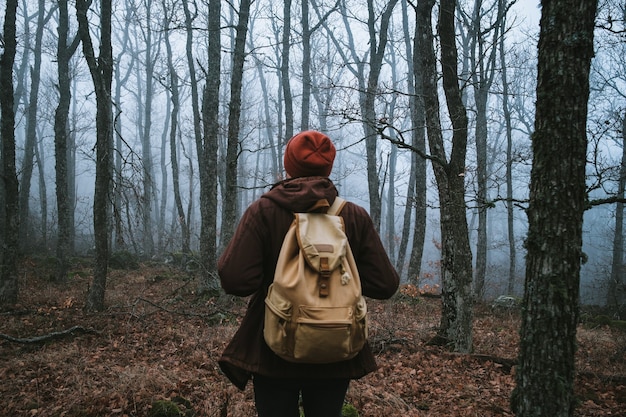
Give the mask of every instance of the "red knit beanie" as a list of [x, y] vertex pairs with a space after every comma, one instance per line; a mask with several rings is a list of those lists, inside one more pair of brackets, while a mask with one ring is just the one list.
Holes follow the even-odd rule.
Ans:
[[299, 133], [290, 139], [286, 146], [284, 157], [284, 164], [285, 170], [290, 177], [319, 176], [323, 176], [328, 177], [331, 172], [336, 152], [335, 148], [329, 137], [322, 133], [313, 130], [310, 130]]

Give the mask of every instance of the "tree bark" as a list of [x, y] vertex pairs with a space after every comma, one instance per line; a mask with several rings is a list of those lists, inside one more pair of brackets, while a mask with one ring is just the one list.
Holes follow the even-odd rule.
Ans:
[[578, 309], [580, 270], [582, 258], [582, 226], [586, 200], [585, 172], [587, 144], [586, 129], [590, 63], [593, 55], [593, 33], [597, 0], [553, 0], [542, 2], [538, 51], [538, 65], [535, 131], [532, 137], [533, 160], [530, 187], [530, 203], [527, 211], [529, 227], [526, 243], [527, 256], [524, 304], [520, 334], [519, 366], [516, 375], [516, 387], [512, 400], [512, 408], [519, 417], [544, 416], [564, 417], [573, 415], [575, 402], [573, 387], [575, 374], [576, 329], [578, 322]]
[[[35, 44], [33, 50], [34, 61], [30, 71], [30, 79], [31, 83], [27, 107], [25, 140], [24, 145], [24, 150], [21, 167], [20, 187], [19, 191], [20, 225], [19, 240], [20, 249], [23, 253], [32, 243], [32, 229], [30, 223], [30, 194], [34, 163], [35, 146], [37, 145], [37, 118], [39, 89], [41, 77], [42, 47], [42, 42], [45, 20], [45, 4], [44, 0], [38, 0], [37, 25], [35, 36]], [[30, 40], [26, 39], [26, 43], [28, 44]], [[25, 45], [29, 48], [31, 45]]]
[[6, 5], [3, 32], [4, 49], [0, 59], [0, 136], [2, 140], [2, 155], [5, 205], [4, 240], [0, 257], [0, 306], [8, 306], [17, 302], [19, 288], [18, 275], [18, 242], [19, 224], [18, 201], [18, 184], [16, 168], [15, 124], [13, 78], [13, 68], [16, 52], [16, 28], [17, 0], [7, 0]]
[[473, 300], [471, 290], [472, 276], [471, 253], [467, 226], [464, 193], [465, 158], [467, 143], [467, 117], [462, 103], [457, 74], [457, 56], [455, 42], [454, 20], [455, 0], [442, 0], [439, 21], [439, 33], [441, 41], [441, 58], [443, 73], [443, 86], [453, 127], [452, 147], [449, 162], [446, 158], [439, 112], [439, 101], [437, 93], [437, 80], [436, 61], [431, 16], [434, 0], [420, 0], [417, 7], [417, 24], [420, 32], [416, 39], [419, 43], [420, 67], [423, 76], [422, 83], [425, 103], [428, 140], [440, 201], [440, 222], [442, 243], [441, 256], [442, 312], [439, 337], [457, 352], [470, 352], [472, 348], [472, 322]]
[[[506, 191], [507, 201], [506, 205], [507, 209], [507, 231], [509, 247], [509, 270], [507, 282], [507, 295], [513, 295], [516, 275], [516, 257], [517, 259], [514, 220], [513, 189], [513, 144], [512, 131], [511, 112], [509, 104], [509, 85], [507, 75], [507, 65], [505, 51], [505, 46], [506, 14], [500, 22], [502, 34], [499, 43], [500, 64], [502, 71], [502, 109], [504, 118], [506, 134]], [[503, 7], [504, 0], [499, 0], [499, 7]]]
[[[609, 281], [607, 296], [607, 305], [615, 311], [622, 317], [626, 313], [624, 305], [626, 301], [626, 283], [624, 279], [624, 257], [623, 253], [624, 245], [623, 229], [624, 217], [624, 204], [621, 200], [616, 203], [615, 226], [612, 251], [612, 256], [611, 273]], [[622, 122], [622, 156], [618, 184], [617, 199], [623, 199], [626, 189], [626, 114], [624, 114]]]
[[169, 34], [171, 17], [168, 13], [168, 6], [164, 0], [162, 4], [164, 15], [164, 37], [166, 49], [167, 65], [170, 78], [171, 110], [171, 119], [169, 139], [170, 153], [170, 158], [172, 173], [172, 181], [174, 200], [177, 216], [177, 222], [181, 228], [182, 252], [185, 255], [190, 254], [190, 235], [188, 221], [183, 207], [180, 189], [180, 175], [178, 161], [177, 145], [176, 141], [178, 133], [178, 117], [180, 106], [179, 78], [176, 69], [173, 64], [171, 43]]
[[222, 225], [221, 230], [220, 245], [223, 249], [232, 237], [237, 222], [238, 212], [237, 198], [239, 194], [238, 189], [238, 174], [239, 141], [241, 110], [241, 99], [243, 75], [243, 66], [245, 58], [245, 48], [251, 0], [241, 0], [238, 21], [236, 32], [231, 79], [228, 126], [228, 138], [226, 158], [226, 176], [225, 193], [223, 197]]
[[54, 127], [56, 196], [57, 212], [57, 243], [56, 247], [57, 267], [54, 273], [56, 282], [61, 282], [66, 279], [69, 267], [68, 258], [72, 251], [71, 236], [73, 225], [71, 211], [73, 207], [70, 190], [68, 168], [68, 143], [69, 139], [68, 130], [70, 104], [71, 100], [69, 62], [79, 43], [78, 37], [68, 46], [69, 18], [67, 0], [58, 1], [59, 15], [57, 56], [57, 71], [59, 95], [59, 101], [55, 112]]
[[142, 168], [142, 186], [143, 190], [142, 201], [142, 249], [145, 256], [149, 259], [154, 254], [153, 223], [153, 208], [155, 197], [154, 186], [155, 188], [154, 166], [152, 152], [152, 139], [151, 135], [152, 115], [153, 88], [154, 68], [155, 62], [158, 57], [158, 53], [154, 54], [153, 48], [155, 47], [152, 41], [152, 0], [145, 1], [146, 8], [145, 27], [142, 31], [145, 37], [144, 42], [145, 54], [143, 59], [145, 67], [144, 82], [145, 80], [145, 94], [140, 99], [144, 98], [143, 109], [144, 113], [143, 124], [140, 128]]
[[80, 35], [83, 47], [83, 52], [91, 73], [96, 95], [96, 173], [93, 212], [93, 219], [95, 239], [95, 257], [94, 276], [88, 292], [85, 308], [88, 311], [100, 311], [104, 309], [104, 303], [106, 283], [108, 269], [109, 249], [108, 241], [109, 233], [109, 222], [112, 164], [112, 114], [111, 91], [113, 62], [112, 58], [111, 29], [112, 5], [110, 0], [102, 0], [100, 6], [100, 34], [99, 57], [96, 59], [89, 29], [88, 11], [90, 0], [77, 0], [76, 7]]
[[[419, 156], [416, 152], [412, 152], [410, 174], [403, 220], [403, 230], [399, 250], [397, 267], [401, 274], [404, 267], [410, 232], [411, 222], [413, 227], [413, 236], [412, 247], [409, 257], [407, 276], [410, 283], [417, 285], [419, 280], [424, 244], [426, 224], [426, 160]], [[412, 46], [408, 22], [408, 11], [407, 0], [401, 0], [403, 20], [403, 29], [408, 68], [407, 75], [407, 90], [409, 97], [411, 124], [411, 146], [426, 155], [425, 118], [424, 100], [422, 94], [421, 71], [419, 65], [419, 57], [418, 42], [414, 40]], [[414, 31], [414, 38], [420, 34], [416, 24]], [[415, 217], [412, 223], [411, 221], [412, 215]]]
[[219, 288], [219, 283], [216, 276], [217, 266], [217, 243], [215, 237], [217, 233], [217, 226], [218, 156], [219, 112], [219, 98], [221, 59], [221, 36], [220, 29], [221, 7], [220, 0], [209, 0], [209, 20], [208, 25], [209, 33], [207, 81], [204, 93], [203, 107], [205, 147], [205, 172], [207, 176], [204, 187], [204, 196], [203, 204], [207, 205], [203, 208], [206, 218], [203, 222], [203, 232], [206, 236], [203, 240], [203, 251], [212, 255], [204, 261], [204, 266], [210, 273], [203, 284], [203, 288], [212, 292], [217, 292]]

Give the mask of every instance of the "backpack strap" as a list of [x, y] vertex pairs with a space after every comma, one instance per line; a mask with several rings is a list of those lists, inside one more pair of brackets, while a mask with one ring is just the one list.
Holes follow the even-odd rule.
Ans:
[[334, 201], [332, 205], [328, 208], [327, 214], [332, 215], [339, 215], [339, 214], [343, 208], [347, 201], [341, 197], [337, 196]]

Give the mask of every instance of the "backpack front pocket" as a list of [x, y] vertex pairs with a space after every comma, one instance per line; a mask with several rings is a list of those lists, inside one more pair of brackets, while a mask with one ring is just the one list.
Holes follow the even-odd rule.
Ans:
[[354, 324], [354, 309], [347, 307], [320, 307], [300, 306], [295, 333], [294, 359], [314, 363], [329, 363], [349, 359], [357, 354], [352, 352], [351, 341], [351, 334]]

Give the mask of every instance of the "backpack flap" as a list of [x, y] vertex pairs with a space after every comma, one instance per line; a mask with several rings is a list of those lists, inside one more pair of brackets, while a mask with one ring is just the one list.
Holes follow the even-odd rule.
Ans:
[[297, 239], [304, 258], [309, 266], [320, 274], [320, 297], [328, 296], [330, 273], [338, 268], [342, 268], [342, 282], [345, 286], [345, 281], [351, 278], [343, 268], [347, 247], [347, 239], [343, 229], [343, 222], [341, 217], [332, 215], [313, 213], [295, 213]]

